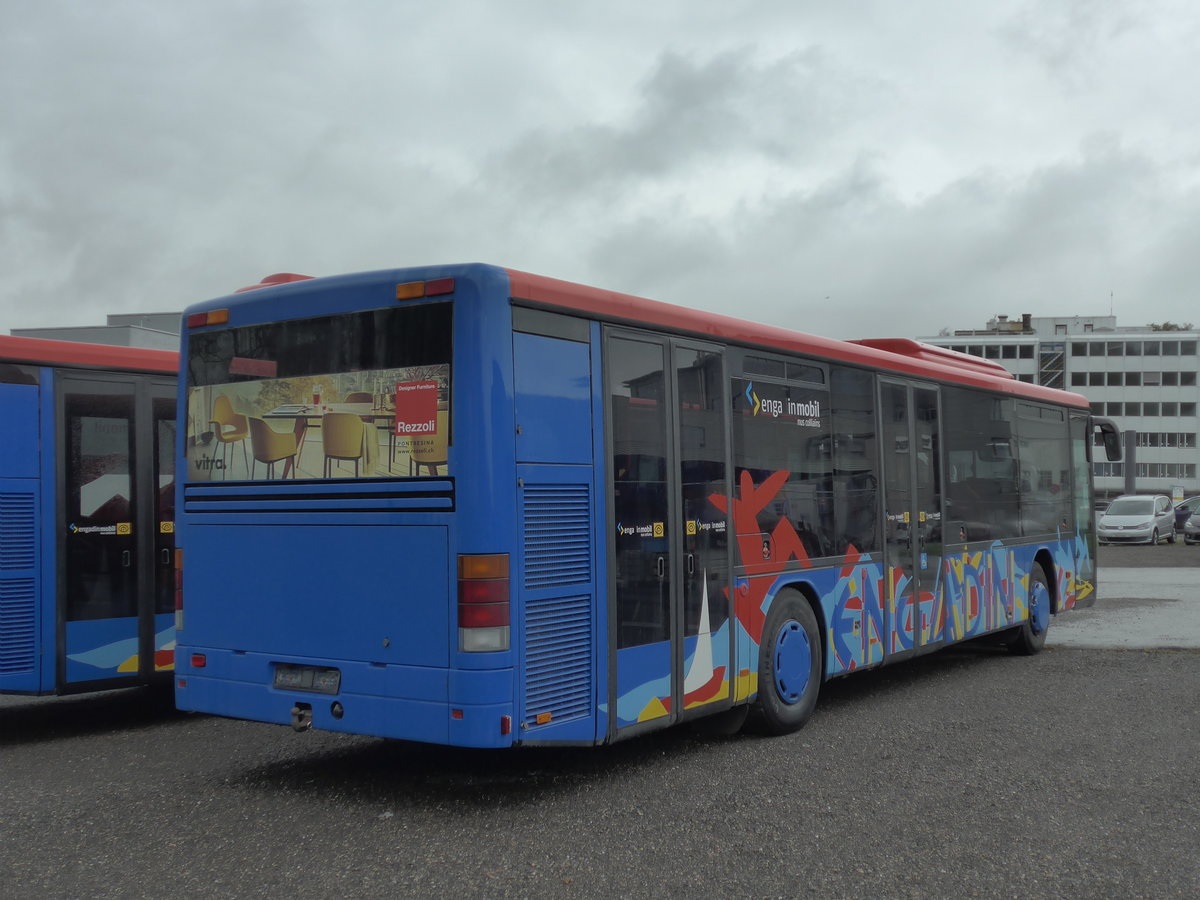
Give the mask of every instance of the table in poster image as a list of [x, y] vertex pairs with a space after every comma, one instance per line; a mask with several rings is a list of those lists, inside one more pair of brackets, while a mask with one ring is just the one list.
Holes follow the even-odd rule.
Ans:
[[[364, 430], [364, 470], [368, 473], [374, 472], [377, 451], [377, 442], [366, 438], [378, 428], [378, 423], [387, 423], [391, 433], [391, 424], [394, 420], [394, 412], [389, 408], [380, 408], [369, 402], [334, 402], [322, 404], [293, 404], [281, 405], [264, 414], [263, 419], [289, 419], [294, 421], [293, 431], [297, 441], [297, 467], [304, 447], [305, 436], [313, 420], [319, 421], [326, 413], [347, 413], [357, 415], [369, 426]], [[291, 466], [290, 459], [285, 465], [282, 476], [287, 479]]]

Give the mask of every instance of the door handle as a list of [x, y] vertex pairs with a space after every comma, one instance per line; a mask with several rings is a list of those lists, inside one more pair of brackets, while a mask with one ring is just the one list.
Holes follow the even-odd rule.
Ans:
[[665, 579], [666, 569], [666, 564], [665, 557], [659, 556], [656, 561], [656, 570], [658, 579], [661, 581]]
[[130, 550], [124, 550], [121, 557], [122, 567], [129, 567], [131, 564], [131, 559], [132, 555]]
[[695, 574], [695, 556], [692, 552], [687, 555], [687, 574], [690, 576]]
[[167, 567], [171, 566], [171, 552], [169, 548], [162, 548], [160, 555], [162, 565]]

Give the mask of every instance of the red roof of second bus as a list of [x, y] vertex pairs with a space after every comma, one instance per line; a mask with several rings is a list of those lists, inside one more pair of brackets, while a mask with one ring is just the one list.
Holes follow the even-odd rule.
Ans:
[[179, 353], [171, 351], [10, 336], [0, 336], [0, 360], [13, 363], [153, 372], [176, 375], [179, 371]]
[[1018, 381], [998, 367], [982, 360], [962, 361], [956, 353], [908, 339], [869, 339], [860, 343], [827, 338], [713, 313], [509, 269], [512, 298], [589, 313], [607, 320], [648, 325], [745, 344], [770, 347], [907, 375], [949, 381], [1043, 401], [1067, 404], [1087, 409], [1090, 403], [1082, 395]]

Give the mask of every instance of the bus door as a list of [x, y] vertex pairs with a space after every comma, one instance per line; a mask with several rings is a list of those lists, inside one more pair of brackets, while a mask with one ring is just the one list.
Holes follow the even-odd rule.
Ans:
[[887, 652], [890, 657], [944, 642], [946, 617], [942, 584], [943, 553], [941, 478], [938, 392], [936, 387], [901, 381], [881, 380], [881, 433], [884, 476], [885, 581]]
[[725, 360], [721, 349], [701, 343], [613, 333], [606, 338], [606, 366], [613, 493], [612, 514], [609, 691], [610, 735], [646, 723], [665, 724], [731, 704], [732, 643], [728, 594], [729, 554], [725, 514], [709, 498], [727, 493], [728, 443]]
[[1074, 548], [1074, 566], [1076, 606], [1092, 607], [1096, 601], [1096, 552], [1095, 519], [1092, 484], [1092, 464], [1090, 448], [1092, 434], [1088, 414], [1071, 412], [1069, 420], [1070, 436], [1072, 450], [1073, 494], [1075, 504], [1073, 533], [1063, 537], [1072, 541]]
[[168, 668], [174, 640], [170, 625], [173, 534], [174, 385], [128, 374], [63, 375], [59, 381], [61, 418], [58, 509], [59, 513], [57, 678], [60, 689], [95, 688], [100, 681], [117, 686], [145, 681], [157, 669]]

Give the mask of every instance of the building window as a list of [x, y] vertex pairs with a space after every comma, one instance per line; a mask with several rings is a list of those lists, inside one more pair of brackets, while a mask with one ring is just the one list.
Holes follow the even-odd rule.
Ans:
[[1106, 415], [1111, 416], [1118, 416], [1123, 415], [1123, 403], [1119, 402], [1108, 402], [1106, 405]]
[[1155, 371], [1143, 372], [1143, 384], [1146, 386], [1159, 386], [1162, 382], [1162, 373]]
[[1107, 355], [1111, 357], [1122, 356], [1124, 349], [1124, 343], [1120, 341], [1111, 341], [1107, 343]]
[[1007, 359], [1013, 359], [1017, 358], [1017, 345], [1007, 344], [1009, 345], [1003, 345], [1001, 349], [1002, 353], [1002, 358]]
[[1179, 373], [1174, 371], [1162, 372], [1162, 386], [1177, 386]]
[[1079, 342], [1071, 342], [1071, 356], [1087, 356], [1087, 343], [1083, 342]]
[[1159, 415], [1159, 402], [1143, 402], [1143, 416], [1155, 416]]
[[1130, 356], [1141, 356], [1142, 346], [1140, 341], [1130, 341], [1126, 342], [1125, 351], [1125, 355]]
[[1189, 356], [1195, 356], [1197, 353], [1197, 341], [1180, 341], [1180, 355]]
[[1103, 386], [1104, 382], [1104, 372], [1088, 372], [1088, 386]]
[[1104, 415], [1104, 403], [1100, 402], [1092, 402], [1090, 405], [1091, 412], [1095, 415]]
[[1125, 415], [1130, 416], [1141, 416], [1141, 402], [1126, 402], [1125, 405], [1126, 410]]
[[1000, 358], [1000, 349], [999, 345], [985, 345], [985, 357], [989, 359], [996, 359]]
[[1034, 346], [1031, 344], [1024, 344], [1019, 347], [1019, 358], [1024, 359], [1032, 359], [1034, 356]]
[[1145, 341], [1143, 344], [1143, 356], [1160, 356], [1161, 342], [1157, 341]]
[[1163, 402], [1161, 405], [1161, 414], [1164, 416], [1169, 416], [1173, 417], [1178, 415], [1178, 402]]
[[1195, 386], [1197, 382], [1196, 375], [1198, 374], [1194, 371], [1183, 371], [1179, 373], [1181, 386]]
[[1018, 381], [1031, 384], [1034, 383], [1034, 378], [1033, 374], [1029, 373], [1021, 373], [1016, 376]]
[[983, 352], [982, 347], [978, 345], [972, 345], [967, 348], [968, 354], [976, 356], [982, 356]]
[[1084, 386], [1087, 382], [1087, 373], [1083, 372], [1071, 372], [1071, 386]]
[[1133, 387], [1140, 386], [1142, 382], [1141, 372], [1127, 372], [1125, 375], [1125, 385]]
[[1063, 335], [1067, 334], [1067, 328], [1066, 324], [1055, 324], [1055, 335]]
[[1195, 417], [1197, 406], [1195, 402], [1182, 402], [1180, 405], [1180, 416], [1190, 416]]
[[1108, 386], [1121, 386], [1123, 383], [1123, 373], [1119, 372], [1108, 372], [1106, 375], [1106, 382]]
[[966, 345], [951, 345], [950, 349], [956, 352], [962, 353], [966, 353]]
[[1162, 341], [1162, 356], [1175, 356], [1179, 355], [1179, 341]]
[[1089, 333], [1093, 332], [1094, 328], [1093, 323], [1084, 323], [1083, 329], [1085, 333]]
[[1089, 356], [1103, 356], [1106, 348], [1106, 343], [1099, 341], [1095, 341], [1089, 343]]

